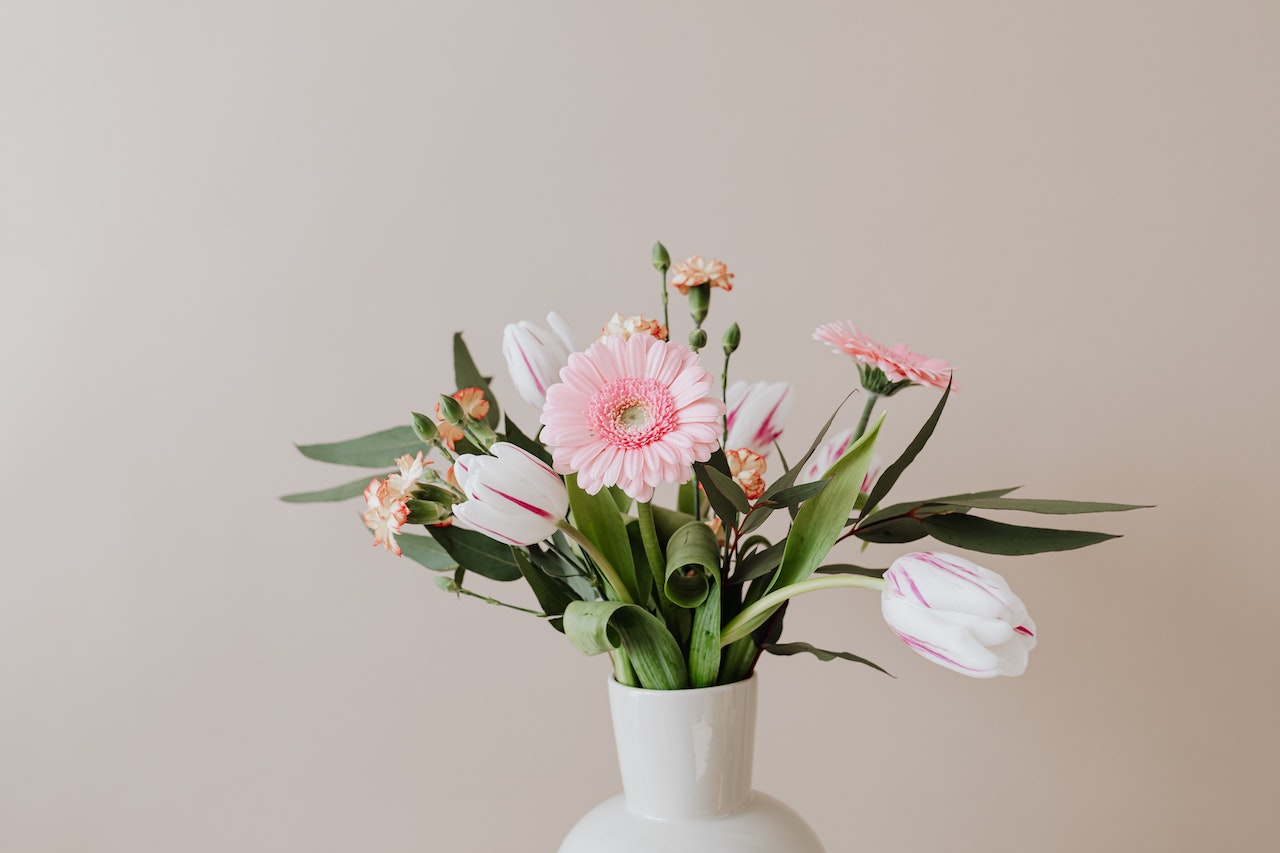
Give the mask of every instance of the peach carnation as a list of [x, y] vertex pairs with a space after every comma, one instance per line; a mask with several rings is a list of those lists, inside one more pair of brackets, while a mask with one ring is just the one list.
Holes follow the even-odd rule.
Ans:
[[630, 317], [625, 317], [619, 313], [615, 313], [604, 326], [599, 341], [603, 341], [610, 336], [615, 335], [627, 338], [637, 334], [647, 334], [664, 341], [668, 340], [668, 329], [655, 319], [647, 318], [643, 314]]
[[763, 456], [746, 448], [726, 451], [731, 476], [743, 490], [748, 500], [754, 501], [764, 493], [766, 486], [763, 476], [766, 470], [767, 464]]
[[387, 486], [393, 496], [407, 498], [415, 485], [422, 481], [424, 476], [426, 467], [433, 463], [425, 459], [423, 452], [419, 451], [415, 457], [405, 454], [395, 460], [400, 472], [388, 475]]
[[700, 256], [695, 256], [673, 265], [671, 271], [670, 285], [676, 289], [683, 295], [687, 295], [689, 288], [705, 284], [731, 291], [733, 286], [731, 280], [735, 275], [728, 272], [724, 263], [718, 260], [707, 262]]
[[[466, 415], [473, 420], [481, 420], [486, 417], [490, 409], [490, 403], [485, 399], [483, 391], [478, 388], [466, 388], [458, 391], [451, 395], [454, 399], [458, 401]], [[435, 413], [438, 420], [437, 425], [441, 440], [449, 450], [455, 449], [456, 442], [465, 438], [465, 431], [442, 417], [441, 406], [438, 402], [435, 408]]]
[[376, 478], [369, 483], [364, 492], [364, 496], [368, 509], [361, 515], [367, 527], [374, 531], [374, 547], [381, 545], [398, 556], [402, 554], [401, 548], [394, 538], [401, 530], [408, 517], [407, 502], [401, 497], [393, 494], [387, 482]]

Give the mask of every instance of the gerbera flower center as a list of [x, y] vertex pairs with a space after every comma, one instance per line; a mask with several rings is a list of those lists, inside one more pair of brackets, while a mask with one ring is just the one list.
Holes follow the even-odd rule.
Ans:
[[605, 383], [591, 398], [586, 412], [588, 422], [597, 436], [608, 444], [616, 447], [633, 448], [643, 447], [659, 440], [678, 426], [674, 401], [668, 389], [655, 378], [622, 378]]

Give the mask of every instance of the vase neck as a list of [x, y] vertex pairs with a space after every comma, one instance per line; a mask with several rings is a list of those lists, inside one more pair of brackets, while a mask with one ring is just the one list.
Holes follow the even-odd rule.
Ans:
[[701, 689], [660, 691], [631, 688], [610, 680], [610, 696], [614, 729], [626, 805], [633, 813], [657, 819], [678, 819], [731, 814], [745, 807], [750, 796], [756, 712], [757, 683], [754, 676], [743, 682]]

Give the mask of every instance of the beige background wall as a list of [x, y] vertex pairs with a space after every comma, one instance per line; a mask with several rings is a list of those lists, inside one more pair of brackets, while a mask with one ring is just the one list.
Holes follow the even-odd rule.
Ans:
[[[1025, 678], [976, 683], [928, 665], [887, 634], [872, 595], [839, 592], [796, 605], [789, 636], [867, 654], [899, 677], [805, 659], [765, 661], [757, 783], [805, 813], [833, 851], [1271, 850], [1277, 836], [1277, 562], [1273, 542], [1276, 406], [1274, 336], [1280, 217], [1280, 7], [1268, 2], [543, 4], [34, 2], [0, 4], [0, 526], [0, 849], [22, 853], [178, 851], [550, 851], [575, 818], [617, 786], [603, 690], [608, 668], [532, 620], [438, 593], [428, 571], [370, 548], [353, 506], [287, 507], [275, 496], [352, 477], [300, 458], [289, 443], [338, 439], [396, 424], [449, 388], [448, 334], [465, 327], [484, 367], [501, 373], [500, 326], [558, 307], [585, 337], [612, 311], [657, 310], [649, 243], [726, 259], [740, 286], [714, 305], [713, 330], [737, 318], [746, 332], [737, 376], [796, 379], [801, 402], [787, 446], [802, 444], [854, 374], [807, 337], [816, 323], [843, 318], [957, 364], [964, 386], [928, 453], [898, 488], [905, 497], [1025, 483], [1028, 495], [1157, 503], [1159, 509], [1095, 522], [1127, 538], [1072, 555], [983, 560], [1008, 575], [1040, 624], [1041, 643]], [[935, 400], [919, 389], [892, 400], [886, 448], [899, 450]]]

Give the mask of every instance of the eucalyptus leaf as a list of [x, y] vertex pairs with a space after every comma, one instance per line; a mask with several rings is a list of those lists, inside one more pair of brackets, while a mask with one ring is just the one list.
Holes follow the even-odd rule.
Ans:
[[479, 388], [490, 405], [484, 420], [493, 430], [498, 428], [501, 413], [496, 399], [491, 390], [488, 378], [479, 371], [460, 332], [455, 334], [453, 340], [453, 351], [455, 378], [459, 390], [471, 387]]
[[388, 473], [371, 474], [345, 484], [311, 492], [298, 493], [282, 496], [280, 500], [286, 502], [298, 503], [319, 502], [334, 502], [348, 499], [361, 495], [372, 479], [381, 479], [387, 477]]
[[590, 602], [576, 601], [568, 605], [564, 614], [564, 627], [567, 638], [584, 654], [593, 655], [623, 647], [641, 685], [645, 689], [665, 690], [682, 689], [688, 687], [688, 671], [679, 645], [660, 619], [638, 606], [615, 601]]
[[854, 530], [854, 535], [866, 542], [886, 544], [898, 544], [910, 542], [923, 538], [928, 534], [921, 520], [911, 517], [890, 518], [872, 525], [865, 525]]
[[984, 553], [1004, 555], [1023, 555], [1076, 549], [1119, 537], [1111, 534], [1092, 532], [1017, 526], [959, 513], [926, 517], [921, 522], [928, 534], [946, 544]]
[[[736, 527], [738, 510], [734, 500], [724, 491], [720, 487], [712, 477], [712, 469], [702, 463], [694, 463], [693, 468], [696, 478], [705, 491], [708, 501], [715, 513], [723, 522], [726, 528]], [[735, 485], [734, 487], [745, 500], [745, 494]]]
[[976, 509], [999, 510], [1058, 515], [1113, 512], [1119, 512], [1151, 507], [1147, 506], [1113, 503], [1042, 499], [1023, 499], [998, 497], [976, 498], [953, 498], [947, 500], [947, 504]]
[[886, 496], [903, 473], [921, 452], [936, 428], [951, 392], [951, 379], [930, 416], [912, 441], [897, 460], [885, 469], [875, 482], [863, 508], [860, 518], [866, 517], [870, 509], [874, 508], [877, 503]]
[[737, 584], [753, 580], [766, 575], [775, 570], [781, 563], [786, 546], [786, 539], [753, 554], [745, 559], [739, 561], [736, 569], [730, 581], [731, 584]]
[[762, 646], [763, 650], [772, 654], [782, 656], [790, 656], [804, 653], [811, 654], [823, 662], [841, 659], [866, 665], [892, 677], [890, 673], [882, 667], [867, 659], [851, 653], [825, 650], [804, 642], [792, 642], [781, 644], [770, 643]]
[[425, 446], [410, 426], [401, 426], [349, 440], [322, 444], [298, 445], [297, 449], [306, 457], [329, 463], [374, 468], [386, 467], [398, 456], [423, 450]]
[[769, 499], [771, 503], [781, 506], [789, 507], [796, 506], [807, 500], [816, 496], [822, 492], [831, 481], [825, 478], [813, 482], [791, 487], [778, 492]]
[[433, 539], [464, 569], [496, 581], [513, 581], [521, 578], [521, 573], [511, 553], [510, 546], [490, 538], [484, 534], [452, 526], [433, 526], [427, 528]]
[[433, 571], [453, 571], [457, 566], [457, 561], [437, 542], [432, 537], [405, 533], [396, 535], [396, 540], [402, 550], [402, 555]]

